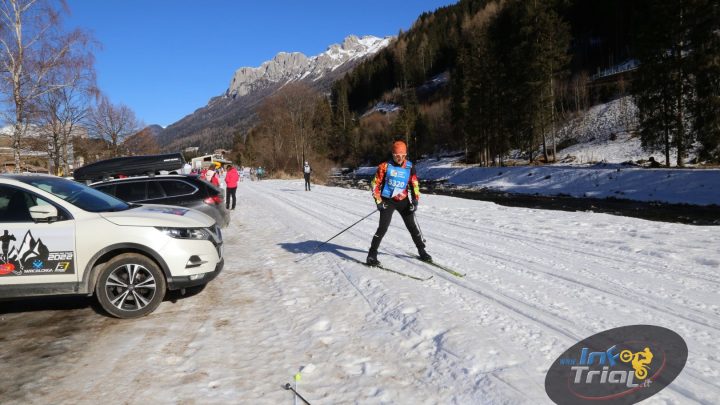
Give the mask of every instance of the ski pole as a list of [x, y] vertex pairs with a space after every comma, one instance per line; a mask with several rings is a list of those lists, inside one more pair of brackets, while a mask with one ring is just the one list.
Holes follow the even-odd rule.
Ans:
[[305, 404], [310, 405], [312, 405], [303, 397], [292, 387], [290, 383], [286, 383], [286, 384], [283, 388], [286, 390], [292, 390], [296, 397], [294, 398], [298, 398], [299, 397]]
[[311, 255], [321, 247], [330, 241], [348, 230], [367, 218], [376, 212], [378, 210], [373, 210], [373, 211], [354, 223], [341, 231], [329, 239], [323, 242], [318, 245], [311, 251]]

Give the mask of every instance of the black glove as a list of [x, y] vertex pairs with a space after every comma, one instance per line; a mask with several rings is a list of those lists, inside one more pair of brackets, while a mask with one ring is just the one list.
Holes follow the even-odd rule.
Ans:
[[408, 208], [410, 212], [415, 212], [417, 209], [419, 202], [420, 201], [411, 201]]
[[386, 202], [381, 202], [376, 204], [377, 206], [378, 211], [382, 211], [386, 209], [387, 207], [385, 203]]

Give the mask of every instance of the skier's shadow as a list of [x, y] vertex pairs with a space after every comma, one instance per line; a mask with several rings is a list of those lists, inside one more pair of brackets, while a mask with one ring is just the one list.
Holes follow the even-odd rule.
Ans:
[[316, 255], [320, 253], [330, 253], [342, 259], [356, 261], [363, 261], [362, 258], [354, 257], [348, 254], [349, 253], [357, 252], [362, 253], [361, 257], [368, 251], [331, 243], [326, 243], [318, 248], [323, 242], [315, 240], [309, 240], [307, 241], [292, 243], [280, 243], [279, 246], [291, 253], [302, 255], [304, 255], [295, 262], [298, 262], [310, 257], [310, 255]]

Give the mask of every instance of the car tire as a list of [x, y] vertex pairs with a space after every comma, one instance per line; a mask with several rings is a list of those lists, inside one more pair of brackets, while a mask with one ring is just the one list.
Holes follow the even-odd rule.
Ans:
[[166, 291], [166, 281], [163, 273], [155, 262], [143, 255], [132, 253], [125, 253], [117, 256], [107, 262], [100, 274], [95, 289], [95, 294], [102, 308], [111, 315], [123, 319], [136, 318], [144, 316], [154, 311], [160, 304], [164, 298]]

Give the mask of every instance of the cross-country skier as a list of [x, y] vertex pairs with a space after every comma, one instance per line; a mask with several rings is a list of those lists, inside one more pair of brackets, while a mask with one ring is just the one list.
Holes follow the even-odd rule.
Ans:
[[307, 160], [304, 162], [303, 171], [305, 183], [305, 191], [311, 191], [311, 188], [310, 177], [312, 170]]
[[379, 246], [390, 224], [394, 211], [399, 212], [417, 248], [421, 260], [431, 262], [432, 258], [425, 250], [425, 245], [415, 220], [414, 213], [418, 206], [420, 194], [419, 189], [419, 184], [414, 165], [407, 158], [407, 147], [404, 141], [395, 141], [392, 146], [392, 159], [382, 163], [378, 167], [374, 178], [371, 184], [372, 193], [380, 215], [379, 225], [373, 237], [366, 261], [367, 265], [379, 265], [377, 257]]

